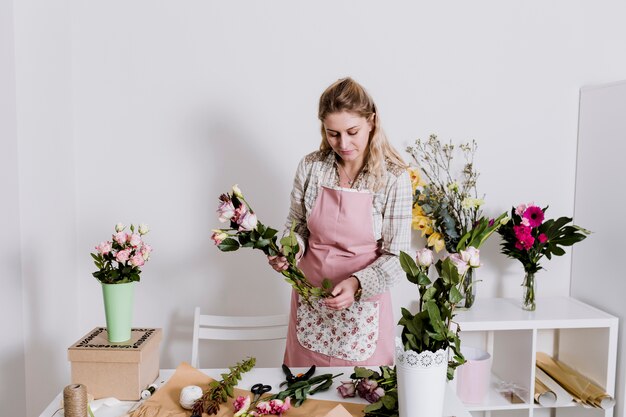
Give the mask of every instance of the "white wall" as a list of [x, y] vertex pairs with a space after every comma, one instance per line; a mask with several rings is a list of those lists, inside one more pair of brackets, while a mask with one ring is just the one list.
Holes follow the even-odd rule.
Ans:
[[623, 159], [626, 154], [626, 81], [625, 82], [582, 88], [580, 96], [580, 114], [576, 184], [575, 223], [585, 226], [594, 232], [585, 244], [575, 248], [576, 255], [573, 259], [572, 268], [571, 295], [621, 318], [620, 322], [616, 395], [619, 400], [615, 415], [624, 417], [626, 409], [624, 403], [626, 396], [626, 372], [624, 342], [626, 307], [623, 296], [626, 292], [626, 274], [618, 267], [622, 258], [622, 242], [626, 227], [621, 220], [626, 199], [623, 192], [626, 187], [626, 177], [623, 172]]
[[26, 414], [25, 391], [25, 353], [24, 348], [22, 284], [20, 266], [20, 238], [18, 192], [18, 164], [16, 118], [15, 69], [12, 10], [13, 6], [12, 1], [0, 0], [0, 92], [0, 177], [0, 194], [2, 198], [0, 206], [0, 279], [2, 286], [0, 293], [0, 303], [3, 312], [0, 316], [0, 327], [4, 335], [0, 339], [0, 415], [22, 416]]
[[[94, 245], [107, 237], [116, 222], [147, 222], [154, 230], [146, 237], [156, 250], [146, 267], [136, 297], [135, 324], [165, 328], [161, 365], [171, 368], [190, 357], [191, 317], [195, 304], [212, 313], [286, 312], [289, 289], [268, 267], [259, 252], [219, 253], [209, 240], [210, 230], [218, 225], [215, 215], [217, 196], [238, 182], [266, 225], [280, 226], [285, 218], [293, 173], [300, 157], [318, 146], [316, 102], [323, 89], [337, 78], [350, 74], [365, 85], [376, 98], [387, 132], [398, 149], [433, 132], [456, 141], [478, 139], [479, 189], [487, 195], [488, 214], [496, 214], [523, 200], [550, 205], [549, 216], [573, 214], [579, 86], [623, 78], [626, 71], [624, 2], [614, 1], [499, 2], [492, 1], [434, 4], [425, 2], [323, 1], [306, 3], [281, 1], [100, 2], [25, 0], [15, 4], [15, 34], [20, 203], [28, 393], [41, 392], [28, 409], [32, 416], [68, 381], [67, 346], [88, 330], [104, 323], [100, 292], [89, 256]], [[478, 297], [521, 296], [522, 266], [497, 255], [499, 243], [495, 239], [485, 247]], [[540, 296], [569, 294], [570, 255], [552, 260], [538, 278]], [[214, 347], [203, 363], [211, 367], [240, 359], [244, 351]], [[398, 308], [416, 298], [403, 283], [394, 294]], [[44, 384], [33, 377], [45, 362], [52, 364]], [[280, 361], [281, 354], [269, 352], [264, 363]]]

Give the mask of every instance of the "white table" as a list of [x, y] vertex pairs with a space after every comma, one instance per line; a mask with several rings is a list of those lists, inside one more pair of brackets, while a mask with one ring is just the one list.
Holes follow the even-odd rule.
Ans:
[[[282, 390], [279, 385], [285, 378], [281, 368], [255, 368], [249, 372], [244, 373], [238, 387], [248, 391], [253, 384], [261, 382], [272, 386], [271, 393], [276, 393]], [[349, 376], [353, 373], [353, 367], [341, 367], [337, 368], [317, 368], [315, 375], [330, 373], [335, 374], [344, 373], [335, 379], [332, 387], [327, 391], [320, 392], [308, 398], [338, 401], [367, 404], [367, 402], [359, 397], [342, 399], [336, 388], [340, 385], [342, 380], [349, 380]], [[471, 414], [467, 411], [450, 386], [447, 386], [443, 417], [471, 417]], [[123, 401], [113, 407], [103, 406], [95, 410], [95, 417], [118, 417], [125, 414], [136, 402]], [[64, 417], [63, 410], [59, 410], [62, 393], [60, 393], [47, 407], [40, 415], [40, 417]], [[226, 369], [202, 369], [201, 371], [215, 379], [221, 379], [220, 374], [229, 371]], [[156, 383], [167, 381], [174, 373], [174, 369], [162, 369]], [[306, 372], [307, 368], [292, 368], [293, 373]]]

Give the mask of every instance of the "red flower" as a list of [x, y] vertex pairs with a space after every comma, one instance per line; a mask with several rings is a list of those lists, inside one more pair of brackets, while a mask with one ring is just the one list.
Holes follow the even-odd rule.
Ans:
[[544, 218], [544, 214], [540, 207], [536, 206], [529, 206], [524, 212], [523, 217], [528, 219], [529, 225], [533, 228], [537, 227], [542, 224]]

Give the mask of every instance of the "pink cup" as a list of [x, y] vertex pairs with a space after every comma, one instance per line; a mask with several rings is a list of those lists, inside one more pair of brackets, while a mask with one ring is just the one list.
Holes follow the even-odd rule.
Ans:
[[489, 353], [481, 349], [470, 347], [462, 346], [461, 351], [467, 361], [466, 363], [457, 368], [457, 395], [465, 404], [479, 404], [483, 402], [489, 389], [491, 376], [491, 365], [492, 359]]

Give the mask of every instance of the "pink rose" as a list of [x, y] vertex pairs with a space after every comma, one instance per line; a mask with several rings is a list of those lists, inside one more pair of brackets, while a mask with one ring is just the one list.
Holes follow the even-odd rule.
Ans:
[[112, 249], [112, 243], [107, 241], [103, 242], [102, 242], [97, 246], [95, 248], [100, 254], [105, 255], [109, 253]]
[[141, 239], [141, 235], [138, 233], [134, 233], [130, 235], [129, 242], [132, 247], [136, 247], [140, 245], [142, 241]]
[[427, 248], [424, 248], [417, 250], [416, 261], [417, 259], [417, 264], [420, 266], [426, 267], [426, 268], [430, 267], [433, 262], [434, 257], [433, 252], [433, 251]]
[[211, 238], [214, 242], [216, 246], [222, 243], [222, 241], [228, 237], [228, 234], [220, 230], [213, 230], [214, 233], [212, 234]]
[[241, 217], [237, 223], [239, 224], [239, 231], [250, 231], [256, 228], [257, 224], [257, 215], [252, 212], [248, 211]]
[[457, 253], [456, 253], [449, 255], [449, 258], [456, 267], [458, 272], [460, 275], [464, 275], [469, 267], [468, 263], [462, 259], [461, 255]]
[[124, 263], [127, 262], [130, 256], [130, 250], [128, 249], [124, 249], [126, 250], [119, 251], [116, 256], [116, 260], [120, 263]]
[[147, 261], [149, 258], [152, 251], [152, 247], [150, 245], [144, 244], [141, 247], [140, 252], [144, 260]]
[[342, 381], [341, 385], [337, 387], [337, 389], [342, 398], [354, 397], [355, 395], [356, 390], [353, 382], [351, 381]]
[[124, 232], [118, 232], [113, 236], [113, 240], [122, 246], [126, 244], [127, 238], [127, 234]]
[[219, 221], [223, 223], [228, 221], [232, 219], [235, 214], [235, 208], [231, 200], [226, 201], [222, 201], [219, 206], [217, 210], [219, 217]]
[[136, 267], [143, 266], [145, 262], [144, 257], [139, 253], [135, 254], [130, 260], [131, 264]]
[[461, 259], [467, 263], [472, 267], [476, 268], [480, 266], [480, 250], [474, 247], [470, 246], [465, 250], [460, 251]]

